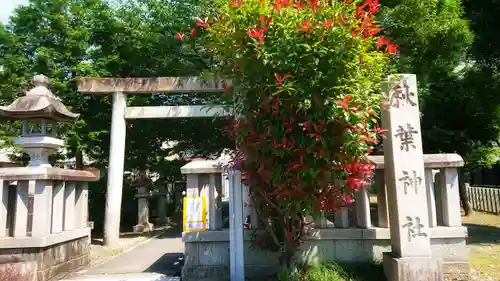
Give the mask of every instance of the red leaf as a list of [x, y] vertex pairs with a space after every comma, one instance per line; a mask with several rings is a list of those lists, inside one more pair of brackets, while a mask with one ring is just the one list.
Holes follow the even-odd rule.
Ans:
[[379, 49], [384, 46], [389, 44], [391, 39], [390, 38], [378, 37], [377, 40], [377, 49]]
[[294, 1], [294, 6], [296, 9], [300, 9], [305, 8], [305, 3], [303, 2], [296, 1], [295, 3]]
[[267, 30], [268, 29], [270, 25], [272, 20], [272, 16], [268, 16], [270, 17], [266, 19], [268, 20], [266, 20], [265, 16], [261, 15], [260, 18], [261, 23], [261, 27], [265, 30]]
[[387, 48], [387, 52], [390, 54], [396, 54], [399, 49], [398, 45], [394, 44], [388, 44]]
[[229, 2], [229, 5], [236, 8], [242, 8], [243, 2], [243, 0], [236, 0], [232, 2]]
[[289, 0], [275, 0], [275, 4], [273, 4], [274, 9], [279, 13], [281, 10], [281, 9], [286, 7], [289, 6]]
[[308, 20], [301, 20], [299, 28], [299, 30], [302, 30], [304, 32], [308, 32], [310, 23], [310, 20], [306, 19]]
[[175, 35], [176, 39], [178, 39], [182, 41], [184, 41], [185, 34], [183, 33], [178, 33]]
[[205, 29], [209, 27], [209, 24], [207, 22], [208, 18], [205, 18], [204, 20], [198, 17], [195, 17], [196, 26], [202, 29]]
[[334, 20], [333, 22], [333, 20], [329, 20], [325, 19], [322, 23], [324, 27], [324, 28], [329, 29], [333, 27]]
[[258, 29], [254, 28], [249, 30], [248, 29], [247, 34], [251, 37], [259, 40], [259, 42], [261, 45], [264, 44], [264, 35], [265, 29]]
[[316, 11], [318, 9], [319, 5], [319, 0], [309, 0], [309, 3], [312, 10]]
[[276, 85], [278, 86], [282, 86], [282, 85], [285, 80], [286, 79], [292, 77], [290, 73], [285, 74], [283, 77], [277, 72], [275, 74], [276, 81]]
[[347, 95], [342, 102], [342, 108], [346, 110], [348, 109], [350, 100], [351, 98], [351, 96]]

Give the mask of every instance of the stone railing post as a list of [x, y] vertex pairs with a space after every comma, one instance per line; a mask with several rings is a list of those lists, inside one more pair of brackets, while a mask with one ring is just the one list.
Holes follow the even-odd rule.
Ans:
[[256, 210], [251, 196], [248, 187], [245, 185], [243, 185], [242, 192], [243, 192], [242, 196], [243, 196], [243, 218], [244, 225], [246, 229], [256, 229], [259, 227], [260, 223], [258, 219]]
[[349, 211], [348, 207], [342, 207], [335, 213], [335, 217], [334, 222], [335, 228], [348, 228], [349, 226]]
[[223, 200], [229, 200], [229, 184], [228, 173], [225, 168], [222, 174], [222, 191], [223, 197], [222, 195]]
[[368, 192], [367, 188], [363, 188], [359, 190], [357, 190], [355, 196], [356, 216], [357, 226], [361, 228], [365, 228], [366, 229], [371, 227], [371, 221], [370, 204]]
[[378, 222], [378, 226], [382, 228], [389, 228], [389, 218], [388, 209], [387, 192], [387, 188], [385, 178], [385, 173], [383, 169], [377, 169], [375, 172], [375, 181], [377, 192], [377, 206]]
[[0, 238], [4, 237], [8, 235], [7, 230], [8, 207], [9, 189], [9, 181], [0, 180]]
[[328, 226], [328, 221], [326, 217], [324, 212], [320, 212], [322, 213], [318, 216], [313, 218], [314, 220], [314, 226], [316, 229], [320, 229], [327, 228]]
[[52, 218], [51, 233], [59, 233], [63, 231], [64, 212], [65, 198], [65, 185], [64, 181], [56, 181], [54, 187], [52, 195], [53, 199], [52, 200]]
[[30, 181], [22, 180], [24, 181], [18, 181], [16, 190], [15, 207], [15, 213], [13, 214], [14, 218], [14, 227], [13, 236], [17, 238], [20, 237], [26, 237], [28, 228], [28, 213], [29, 189]]
[[429, 168], [425, 168], [425, 180], [427, 195], [427, 205], [429, 217], [429, 227], [437, 227], [436, 196], [435, 188], [434, 179], [433, 169]]
[[64, 215], [63, 230], [66, 231], [74, 230], [75, 226], [75, 182], [66, 182], [65, 184], [64, 195]]
[[448, 227], [458, 226], [462, 226], [461, 217], [461, 212], [459, 194], [459, 188], [458, 169], [455, 167], [448, 168], [442, 168], [440, 172], [440, 194], [441, 198], [439, 198], [441, 203], [442, 211], [442, 218], [444, 226], [450, 226]]
[[87, 227], [88, 221], [88, 182], [81, 182], [76, 185], [75, 202], [75, 228], [79, 229]]
[[187, 182], [186, 191], [186, 197], [195, 197], [200, 196], [206, 198], [207, 208], [207, 230], [219, 230], [223, 228], [222, 221], [222, 167], [216, 160], [201, 160], [197, 161], [192, 161], [181, 168], [181, 172], [186, 175]]
[[35, 180], [35, 190], [33, 200], [32, 236], [33, 237], [42, 237], [47, 235], [51, 233], [52, 206], [53, 181], [45, 180]]

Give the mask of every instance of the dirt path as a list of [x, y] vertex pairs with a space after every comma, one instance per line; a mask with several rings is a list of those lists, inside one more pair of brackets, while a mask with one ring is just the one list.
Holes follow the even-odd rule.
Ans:
[[500, 281], [500, 216], [496, 215], [479, 212], [477, 212], [471, 217], [464, 217], [463, 220], [464, 226], [468, 227], [468, 236], [467, 243], [470, 250], [469, 257], [469, 261], [472, 268], [481, 280], [489, 280]]

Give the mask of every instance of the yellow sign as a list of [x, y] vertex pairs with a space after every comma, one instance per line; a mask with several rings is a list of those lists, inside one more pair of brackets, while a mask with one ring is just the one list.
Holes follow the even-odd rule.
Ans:
[[206, 231], [207, 227], [206, 214], [206, 198], [202, 196], [197, 197], [185, 197], [183, 203], [183, 232], [201, 232]]

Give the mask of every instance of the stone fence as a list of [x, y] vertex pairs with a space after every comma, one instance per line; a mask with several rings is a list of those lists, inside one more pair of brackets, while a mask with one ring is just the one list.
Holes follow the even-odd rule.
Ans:
[[52, 280], [88, 264], [88, 258], [91, 230], [88, 226], [88, 181], [94, 181], [98, 178], [92, 172], [77, 170], [68, 170], [57, 168], [44, 168], [21, 167], [0, 169], [0, 184], [0, 260], [16, 260], [16, 262], [0, 265], [0, 272], [5, 267], [12, 267], [22, 271], [17, 273], [28, 276], [28, 280], [35, 280], [39, 281]]
[[[369, 190], [365, 189], [358, 192], [355, 197], [355, 202], [352, 206], [346, 207], [333, 214], [327, 214], [315, 219], [315, 228], [298, 253], [298, 260], [307, 263], [315, 263], [328, 261], [361, 262], [381, 261], [383, 252], [391, 252], [388, 204], [384, 172], [384, 156], [370, 156], [376, 167], [375, 180], [377, 202], [370, 202]], [[204, 232], [184, 233], [183, 238], [185, 245], [185, 263], [183, 271], [183, 280], [207, 281], [212, 280], [223, 280], [229, 276], [229, 231], [223, 228], [222, 217], [222, 200], [225, 183], [221, 163], [214, 161], [194, 161], [181, 168], [182, 172], [187, 175], [187, 196], [207, 196], [207, 208], [208, 230]], [[465, 240], [468, 231], [461, 225], [461, 219], [458, 186], [458, 168], [464, 165], [462, 158], [455, 154], [424, 155], [427, 206], [406, 206], [410, 208], [428, 208], [432, 254], [443, 259], [445, 276], [452, 278], [468, 273], [469, 267], [467, 261], [468, 253]], [[246, 277], [258, 277], [275, 272], [278, 267], [275, 253], [250, 246], [252, 233], [264, 230], [256, 229], [259, 224], [257, 216], [247, 193], [243, 200], [243, 217], [251, 222], [250, 229], [245, 230], [245, 249], [244, 253]]]

